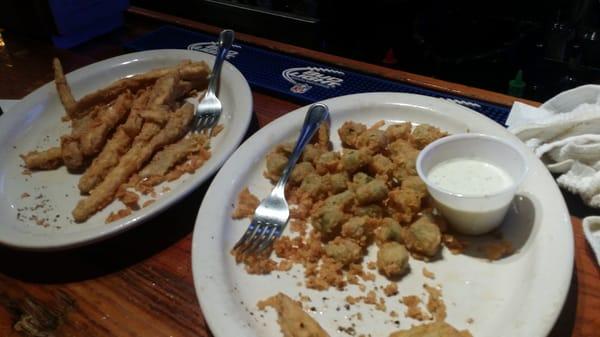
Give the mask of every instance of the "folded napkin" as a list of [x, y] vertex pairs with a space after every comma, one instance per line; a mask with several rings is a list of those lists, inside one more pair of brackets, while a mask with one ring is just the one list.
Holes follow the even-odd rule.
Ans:
[[[586, 85], [559, 94], [538, 108], [533, 107], [519, 102], [514, 103], [507, 121], [510, 131], [523, 141], [546, 165], [550, 171], [559, 175], [557, 179], [558, 185], [573, 193], [578, 194], [586, 204], [592, 207], [600, 208], [600, 85]], [[589, 216], [582, 220], [585, 237], [596, 255], [597, 261], [600, 266], [600, 216]]]

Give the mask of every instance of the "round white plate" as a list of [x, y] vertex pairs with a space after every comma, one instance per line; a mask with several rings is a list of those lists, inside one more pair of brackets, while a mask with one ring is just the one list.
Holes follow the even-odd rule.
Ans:
[[[553, 179], [541, 162], [515, 137], [493, 121], [467, 108], [439, 99], [416, 95], [393, 93], [369, 93], [340, 97], [324, 101], [330, 108], [332, 120], [332, 139], [335, 148], [340, 148], [336, 131], [346, 119], [371, 124], [379, 120], [429, 123], [452, 133], [471, 131], [499, 136], [517, 144], [526, 153], [530, 171], [522, 187], [519, 198], [514, 204], [503, 226], [504, 237], [515, 245], [516, 253], [494, 262], [472, 255], [453, 255], [445, 247], [440, 260], [428, 263], [410, 259], [411, 272], [398, 282], [400, 296], [415, 295], [425, 298], [422, 284], [441, 285], [448, 314], [446, 321], [458, 328], [467, 328], [477, 337], [511, 336], [542, 337], [549, 332], [562, 307], [570, 283], [573, 261], [573, 236], [568, 212], [563, 199]], [[281, 291], [296, 299], [302, 294], [310, 297], [316, 310], [310, 313], [331, 336], [345, 335], [336, 329], [353, 325], [357, 335], [387, 336], [390, 332], [420, 323], [404, 317], [404, 306], [398, 302], [399, 296], [386, 298], [388, 313], [377, 311], [372, 306], [354, 305], [344, 309], [346, 295], [365, 295], [352, 285], [345, 290], [313, 291], [297, 284], [304, 280], [302, 268], [296, 266], [288, 273], [275, 272], [269, 275], [247, 275], [242, 265], [236, 265], [229, 251], [248, 226], [248, 220], [233, 221], [231, 215], [238, 193], [246, 186], [260, 198], [266, 197], [272, 186], [262, 175], [265, 165], [264, 157], [273, 146], [287, 140], [295, 140], [307, 109], [303, 107], [276, 120], [263, 128], [242, 144], [224, 165], [212, 183], [199, 211], [193, 236], [192, 263], [195, 287], [205, 317], [215, 337], [242, 336], [281, 336], [274, 311], [258, 312], [256, 302]], [[422, 277], [422, 266], [435, 273], [435, 281]], [[378, 275], [376, 285], [386, 285], [390, 282]], [[373, 261], [375, 251], [371, 249], [365, 261]], [[389, 316], [391, 309], [401, 314], [397, 319]], [[363, 320], [356, 320], [356, 312], [361, 312]], [[365, 282], [368, 290], [373, 288], [373, 283]]]
[[[242, 74], [231, 63], [225, 62], [222, 71], [220, 95], [224, 108], [220, 123], [224, 124], [224, 130], [211, 141], [212, 157], [192, 175], [185, 175], [176, 181], [158, 186], [156, 190], [159, 194], [155, 203], [132, 213], [127, 217], [105, 225], [105, 220], [109, 213], [124, 207], [120, 202], [114, 202], [84, 223], [78, 224], [73, 222], [71, 212], [80, 198], [77, 186], [79, 175], [71, 174], [63, 167], [56, 170], [35, 172], [30, 176], [22, 174], [22, 161], [19, 155], [35, 149], [43, 149], [58, 145], [60, 136], [68, 132], [68, 123], [61, 122], [61, 117], [65, 114], [58, 97], [53, 82], [46, 84], [25, 97], [0, 118], [0, 210], [0, 243], [24, 249], [56, 249], [81, 245], [114, 235], [147, 220], [165, 209], [192, 191], [215, 172], [240, 143], [250, 123], [252, 111], [252, 98], [249, 86]], [[154, 50], [123, 55], [89, 65], [66, 75], [75, 97], [79, 97], [103, 87], [118, 79], [157, 68], [174, 65], [185, 59], [206, 61], [211, 67], [215, 56], [199, 52], [183, 50]], [[35, 218], [47, 220], [44, 227], [36, 223]], [[30, 197], [22, 197], [23, 193], [28, 193]]]

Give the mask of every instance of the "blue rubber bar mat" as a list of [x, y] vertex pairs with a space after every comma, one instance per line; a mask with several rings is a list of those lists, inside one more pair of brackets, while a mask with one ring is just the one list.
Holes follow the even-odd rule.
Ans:
[[[357, 93], [386, 91], [418, 94], [447, 99], [477, 111], [503, 125], [504, 125], [510, 109], [506, 107], [457, 95], [453, 95], [399, 82], [389, 80], [319, 63], [313, 61], [268, 50], [242, 43], [236, 43], [230, 51], [227, 57], [228, 61], [235, 65], [246, 78], [251, 87], [280, 95], [286, 98], [308, 104], [314, 102], [338, 96]], [[126, 44], [125, 48], [132, 50], [167, 49], [188, 49], [206, 52], [214, 55], [217, 49], [216, 42], [216, 36], [195, 32], [172, 26], [163, 26], [158, 29]]]

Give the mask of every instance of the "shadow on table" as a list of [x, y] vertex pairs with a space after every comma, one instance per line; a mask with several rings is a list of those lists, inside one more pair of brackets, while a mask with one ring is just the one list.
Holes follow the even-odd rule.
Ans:
[[575, 324], [578, 298], [578, 281], [577, 272], [573, 270], [571, 284], [563, 307], [552, 329], [548, 335], [548, 337], [561, 337], [573, 335], [573, 332]]
[[[190, 194], [168, 209], [154, 218], [130, 230], [100, 242], [86, 246], [62, 251], [48, 252], [36, 252], [22, 251], [0, 246], [0, 273], [25, 282], [50, 284], [74, 282], [95, 278], [125, 269], [152, 257], [175, 244], [192, 233], [199, 208], [204, 196], [214, 177], [212, 177]], [[254, 115], [245, 139], [258, 130], [258, 124]]]

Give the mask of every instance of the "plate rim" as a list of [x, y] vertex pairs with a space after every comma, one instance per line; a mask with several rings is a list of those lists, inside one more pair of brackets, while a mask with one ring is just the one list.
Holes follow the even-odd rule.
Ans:
[[[231, 112], [242, 113], [244, 115], [236, 115], [239, 119], [240, 132], [235, 133], [231, 139], [230, 147], [219, 152], [219, 156], [212, 155], [211, 159], [216, 158], [214, 164], [206, 169], [200, 168], [197, 172], [197, 176], [189, 181], [190, 187], [184, 189], [179, 193], [170, 194], [164, 198], [165, 202], [157, 203], [155, 207], [144, 213], [138, 214], [122, 223], [110, 224], [93, 228], [89, 234], [85, 231], [77, 232], [78, 236], [72, 239], [44, 240], [36, 240], [29, 242], [11, 240], [11, 237], [0, 237], [0, 245], [18, 250], [29, 251], [56, 251], [80, 247], [108, 239], [142, 224], [165, 211], [183, 198], [189, 195], [212, 176], [238, 147], [244, 138], [250, 126], [253, 112], [253, 96], [248, 82], [241, 72], [231, 63], [225, 60], [222, 75], [230, 72], [236, 99], [239, 109]], [[153, 49], [118, 55], [89, 64], [65, 74], [67, 81], [76, 82], [93, 76], [103, 69], [115, 67], [130, 63], [147, 61], [154, 59], [166, 59], [177, 60], [190, 59], [203, 60], [211, 66], [215, 56], [204, 52], [181, 49]], [[18, 116], [19, 112], [30, 110], [29, 106], [43, 101], [45, 96], [50, 92], [55, 93], [54, 79], [37, 88], [22, 98], [7, 110], [2, 117], [4, 128], [0, 124], [0, 129], [9, 127], [5, 125], [14, 125]], [[19, 238], [28, 237], [24, 235]]]
[[[199, 247], [211, 242], [207, 235], [203, 237], [202, 226], [199, 222], [210, 205], [204, 199], [199, 209], [193, 233], [191, 250], [192, 258], [192, 272], [196, 296], [205, 319], [215, 337], [224, 337], [236, 332], [239, 336], [245, 331], [243, 325], [223, 324], [227, 318], [219, 315], [214, 309], [215, 289], [213, 275], [225, 273], [225, 268], [209, 271], [213, 274], [208, 275], [208, 266], [200, 267], [205, 261], [209, 267], [214, 267], [217, 263], [208, 261], [206, 256], [202, 255]], [[555, 221], [568, 225], [564, 230], [564, 255], [562, 261], [562, 268], [565, 273], [557, 273], [554, 290], [558, 290], [558, 296], [554, 297], [556, 305], [542, 316], [538, 314], [540, 319], [537, 328], [533, 330], [540, 333], [535, 335], [545, 336], [549, 333], [556, 322], [565, 303], [573, 274], [574, 252], [573, 231], [570, 219], [570, 214], [558, 186], [554, 183], [555, 194], [559, 197], [557, 201], [561, 209], [562, 218]], [[400, 104], [406, 106], [414, 106], [432, 111], [437, 110], [427, 104], [452, 106], [453, 109], [460, 109], [471, 114], [477, 119], [496, 124], [496, 122], [473, 110], [455, 103], [442, 99], [416, 94], [392, 92], [372, 92], [340, 96], [316, 102], [330, 105], [333, 114], [335, 114], [335, 104], [342, 104], [347, 100], [355, 99], [377, 104]], [[300, 125], [302, 119], [310, 104], [308, 104], [293, 110], [272, 121], [245, 140], [223, 165], [206, 192], [207, 196], [216, 189], [223, 180], [228, 168], [237, 158], [239, 152], [245, 151], [245, 144], [255, 141], [279, 123], [296, 122]], [[402, 102], [403, 99], [408, 100], [422, 100], [425, 102], [420, 104]], [[501, 126], [497, 125], [512, 138], [517, 139]], [[528, 160], [540, 160], [534, 157]], [[217, 260], [222, 257], [216, 255]], [[528, 158], [534, 155], [529, 153]], [[201, 283], [207, 280], [211, 281]], [[550, 173], [546, 172], [550, 177]]]

